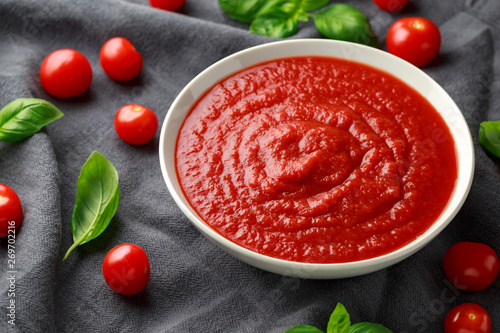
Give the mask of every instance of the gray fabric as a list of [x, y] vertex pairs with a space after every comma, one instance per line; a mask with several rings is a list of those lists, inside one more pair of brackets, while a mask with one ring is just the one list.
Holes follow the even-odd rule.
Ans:
[[[445, 88], [464, 113], [473, 134], [476, 154], [476, 176], [469, 196], [462, 210], [446, 230], [421, 251], [404, 261], [384, 270], [356, 278], [324, 281], [296, 279], [273, 274], [249, 266], [227, 255], [207, 241], [187, 220], [173, 202], [163, 182], [158, 159], [158, 133], [152, 142], [140, 147], [131, 146], [119, 139], [113, 128], [113, 116], [120, 106], [133, 102], [151, 107], [162, 121], [176, 95], [194, 76], [216, 61], [236, 51], [272, 40], [248, 33], [248, 25], [227, 18], [215, 0], [188, 0], [179, 14], [152, 9], [147, 0], [1, 0], [0, 5], [0, 106], [20, 97], [38, 97], [54, 102], [66, 115], [28, 139], [16, 143], [0, 142], [0, 182], [16, 189], [24, 205], [25, 219], [16, 239], [16, 326], [7, 324], [8, 289], [7, 242], [0, 240], [0, 332], [282, 332], [296, 324], [310, 324], [325, 330], [330, 313], [339, 301], [347, 307], [353, 322], [368, 321], [382, 323], [396, 332], [442, 332], [442, 323], [447, 310], [462, 302], [476, 302], [489, 310], [497, 333], [500, 328], [500, 281], [482, 292], [462, 292], [450, 287], [442, 270], [442, 258], [447, 248], [458, 241], [486, 242], [500, 252], [500, 204], [499, 160], [486, 153], [476, 141], [480, 121], [500, 119], [500, 2], [493, 0], [412, 1], [402, 13], [386, 14], [368, 0], [346, 0], [366, 13], [383, 44], [389, 25], [401, 16], [425, 16], [437, 23], [444, 38], [440, 57], [423, 69]], [[98, 150], [114, 164], [120, 175], [121, 199], [117, 213], [107, 230], [97, 239], [77, 249], [62, 263], [62, 257], [72, 242], [70, 222], [75, 196], [77, 179], [82, 165], [93, 150]], [[39, 82], [38, 69], [46, 54], [58, 48], [74, 48], [85, 54], [93, 66], [94, 78], [89, 92], [74, 99], [58, 100], [45, 93]], [[141, 294], [126, 297], [115, 293], [106, 285], [101, 272], [102, 259], [113, 246], [126, 242], [136, 243], [147, 251], [152, 266], [150, 284]], [[125, 36], [141, 51], [145, 61], [141, 77], [127, 83], [117, 83], [108, 78], [100, 68], [98, 56], [101, 45], [113, 36]], [[311, 22], [302, 25], [297, 37], [320, 37]]]

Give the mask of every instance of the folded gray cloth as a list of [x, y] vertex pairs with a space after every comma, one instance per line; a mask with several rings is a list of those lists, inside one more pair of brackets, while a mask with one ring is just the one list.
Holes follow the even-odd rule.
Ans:
[[[462, 210], [447, 228], [423, 250], [394, 266], [365, 276], [338, 280], [309, 280], [286, 277], [266, 272], [238, 261], [214, 246], [191, 225], [174, 203], [163, 181], [158, 158], [158, 133], [149, 144], [138, 147], [127, 144], [116, 135], [113, 125], [115, 112], [126, 103], [138, 103], [153, 109], [162, 122], [174, 98], [191, 79], [211, 64], [239, 50], [274, 40], [248, 33], [248, 25], [227, 18], [216, 0], [187, 0], [181, 11], [174, 13], [151, 8], [147, 0], [1, 0], [0, 5], [0, 106], [20, 97], [44, 98], [59, 107], [66, 115], [31, 137], [19, 142], [0, 142], [0, 182], [14, 188], [22, 200], [25, 214], [24, 222], [16, 237], [15, 325], [9, 324], [10, 287], [6, 239], [0, 241], [0, 332], [18, 332], [283, 332], [296, 324], [310, 324], [324, 330], [331, 313], [338, 302], [345, 304], [353, 323], [364, 321], [381, 323], [395, 332], [442, 332], [444, 316], [453, 306], [466, 302], [477, 302], [489, 311], [496, 332], [500, 324], [500, 281], [480, 293], [456, 291], [446, 279], [442, 269], [442, 258], [448, 247], [459, 241], [485, 242], [500, 253], [500, 199], [499, 160], [483, 150], [476, 140], [480, 121], [500, 119], [500, 2], [493, 0], [436, 1], [430, 0], [412, 1], [403, 12], [395, 14], [384, 13], [368, 0], [345, 0], [366, 13], [384, 48], [384, 37], [390, 25], [401, 16], [422, 16], [433, 20], [441, 30], [443, 42], [439, 57], [423, 70], [444, 87], [464, 113], [473, 135], [476, 158], [476, 174], [470, 194]], [[72, 243], [70, 223], [76, 192], [77, 179], [82, 166], [93, 150], [99, 151], [114, 164], [120, 176], [121, 197], [118, 211], [106, 231], [98, 238], [74, 250], [65, 262], [61, 259]], [[62, 100], [51, 97], [42, 89], [38, 75], [39, 66], [46, 55], [59, 48], [76, 48], [90, 60], [94, 75], [90, 91], [76, 98]], [[120, 296], [107, 286], [101, 271], [103, 258], [110, 249], [121, 243], [137, 243], [148, 253], [151, 265], [151, 279], [145, 291], [133, 296]], [[144, 69], [139, 77], [127, 83], [118, 83], [108, 78], [99, 65], [99, 50], [107, 39], [121, 35], [130, 40], [144, 56]], [[294, 38], [320, 37], [311, 21], [302, 25]]]

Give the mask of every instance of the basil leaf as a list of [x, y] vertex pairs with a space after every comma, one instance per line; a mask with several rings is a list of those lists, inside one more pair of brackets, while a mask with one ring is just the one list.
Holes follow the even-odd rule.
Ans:
[[369, 21], [363, 13], [355, 7], [345, 4], [337, 3], [324, 8], [312, 14], [315, 26], [322, 35], [328, 38], [359, 43], [375, 47], [378, 46], [378, 41], [370, 26]]
[[219, 0], [219, 4], [226, 14], [231, 18], [242, 22], [249, 23], [253, 21], [259, 14], [271, 7], [277, 3], [284, 1], [282, 0]]
[[73, 249], [97, 237], [104, 231], [109, 224], [117, 209], [119, 201], [119, 189], [118, 174], [114, 166], [102, 155], [95, 150], [89, 157], [82, 168], [78, 179], [77, 186], [76, 200], [71, 220], [71, 229], [73, 236], [74, 243], [69, 249], [63, 259], [64, 261]]
[[286, 1], [282, 3], [277, 4], [270, 8], [266, 11], [260, 15], [264, 15], [267, 13], [274, 11], [280, 11], [287, 14], [291, 18], [303, 21], [308, 21], [309, 17], [305, 11], [301, 8], [301, 4], [302, 4], [301, 0], [296, 0], [292, 1]]
[[382, 325], [380, 324], [370, 323], [366, 322], [362, 322], [351, 326], [349, 330], [349, 333], [393, 333], [393, 332]]
[[298, 29], [298, 19], [289, 13], [277, 7], [273, 7], [273, 10], [269, 10], [255, 18], [250, 25], [250, 32], [265, 36], [277, 38], [285, 38], [294, 35]]
[[307, 325], [298, 325], [291, 328], [284, 332], [285, 333], [325, 333], [313, 326]]
[[60, 110], [51, 103], [41, 99], [31, 98], [21, 98], [13, 101], [6, 105], [0, 112], [0, 140], [5, 141], [18, 141], [26, 138], [41, 130], [40, 129], [65, 115]]
[[500, 121], [485, 121], [480, 124], [478, 139], [479, 143], [487, 150], [495, 156], [500, 158]]
[[327, 328], [327, 333], [349, 333], [349, 328], [351, 324], [349, 315], [345, 307], [339, 302], [330, 317]]
[[320, 8], [326, 5], [329, 1], [330, 0], [298, 0], [300, 3], [300, 8], [305, 11], [307, 12], [315, 10]]
[[284, 38], [294, 35], [298, 29], [298, 22], [301, 21], [307, 22], [309, 19], [309, 14], [301, 7], [308, 1], [298, 0], [294, 0], [292, 1], [284, 1], [276, 3], [271, 7], [259, 14], [251, 24], [250, 28], [250, 32], [270, 37], [279, 38]]

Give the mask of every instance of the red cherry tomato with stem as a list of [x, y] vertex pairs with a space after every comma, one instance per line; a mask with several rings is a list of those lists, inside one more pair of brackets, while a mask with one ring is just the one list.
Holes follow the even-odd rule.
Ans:
[[373, 0], [374, 3], [381, 9], [390, 12], [395, 12], [399, 11], [404, 8], [409, 1], [410, 0]]
[[138, 76], [143, 66], [143, 59], [140, 53], [138, 52], [130, 41], [122, 37], [114, 37], [109, 40], [102, 46], [99, 57], [101, 66], [108, 76], [117, 81], [128, 81]]
[[0, 184], [0, 238], [6, 237], [9, 233], [14, 235], [14, 231], [21, 226], [23, 218], [23, 212], [22, 205], [20, 199], [15, 191], [10, 187], [4, 184]]
[[387, 46], [389, 53], [397, 56], [409, 62], [418, 67], [422, 67], [429, 63], [438, 55], [441, 44], [441, 35], [438, 27], [433, 22], [428, 19], [420, 17], [406, 17], [398, 20], [392, 24], [388, 31], [386, 41]]
[[104, 278], [109, 287], [118, 293], [125, 295], [132, 295], [141, 292], [148, 284], [150, 277], [150, 266], [148, 257], [146, 253], [140, 246], [134, 244], [126, 243], [114, 247], [108, 252], [103, 261], [102, 268]]
[[86, 57], [78, 51], [71, 49], [61, 49], [52, 52], [45, 58], [41, 65], [39, 75], [42, 86], [48, 93], [58, 98], [66, 98], [75, 97], [82, 94], [88, 90], [92, 81], [92, 69], [90, 64]]
[[457, 306], [450, 310], [447, 314], [444, 321], [444, 329], [445, 333], [491, 333], [491, 319], [489, 313], [482, 307], [474, 303], [464, 303]]
[[152, 7], [164, 10], [171, 11], [177, 11], [184, 5], [185, 1], [186, 0], [149, 0], [149, 2]]
[[126, 142], [135, 145], [141, 145], [147, 143], [155, 136], [158, 126], [158, 119], [154, 112], [150, 109], [141, 105], [135, 104], [129, 104], [120, 108], [116, 114], [114, 120], [115, 129], [119, 137]]
[[443, 267], [446, 276], [454, 286], [461, 290], [470, 291], [478, 291], [488, 288], [495, 280], [499, 271], [499, 259], [497, 254], [492, 248], [485, 244], [473, 242], [459, 242], [450, 247], [447, 251], [443, 259]]

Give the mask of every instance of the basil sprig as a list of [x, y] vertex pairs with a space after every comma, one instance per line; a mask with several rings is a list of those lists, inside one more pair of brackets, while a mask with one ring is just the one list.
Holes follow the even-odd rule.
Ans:
[[18, 141], [26, 138], [40, 131], [43, 127], [64, 116], [64, 114], [55, 106], [49, 102], [41, 99], [33, 98], [20, 98], [11, 102], [0, 110], [0, 140], [5, 141]]
[[299, 22], [306, 22], [312, 17], [315, 25], [319, 32], [327, 38], [354, 42], [372, 46], [378, 46], [378, 41], [370, 26], [369, 21], [365, 15], [355, 7], [344, 4], [335, 4], [319, 9], [327, 4], [329, 0], [219, 0], [219, 4], [229, 17], [242, 22], [250, 23], [250, 32], [270, 37], [285, 38], [294, 35], [298, 30]]
[[[326, 333], [392, 333], [392, 331], [379, 324], [364, 322], [351, 325], [350, 317], [345, 307], [339, 302], [330, 317], [327, 327]], [[314, 326], [307, 325], [296, 325], [283, 333], [325, 333]]]
[[478, 138], [479, 142], [484, 148], [497, 157], [500, 157], [500, 121], [485, 121], [480, 124], [480, 126]]
[[119, 201], [119, 189], [118, 174], [113, 164], [97, 151], [93, 151], [82, 168], [78, 179], [77, 186], [76, 200], [71, 220], [71, 229], [73, 236], [74, 243], [68, 250], [63, 259], [64, 261], [73, 249], [92, 240], [98, 236], [107, 228], [117, 209]]

